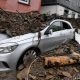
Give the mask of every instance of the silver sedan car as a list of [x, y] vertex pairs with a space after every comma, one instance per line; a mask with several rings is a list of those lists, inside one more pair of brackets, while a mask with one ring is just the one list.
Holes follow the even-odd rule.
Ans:
[[74, 35], [75, 31], [72, 26], [69, 22], [64, 20], [56, 19], [57, 20], [53, 20], [44, 30], [40, 31], [40, 33], [36, 32], [37, 33], [31, 33], [23, 35], [10, 38], [3, 40], [0, 41], [0, 71], [5, 71], [19, 69], [19, 67], [24, 63], [25, 56], [31, 55], [35, 57], [36, 57], [42, 53], [46, 52], [47, 51], [51, 50], [61, 44], [72, 39], [74, 39]]

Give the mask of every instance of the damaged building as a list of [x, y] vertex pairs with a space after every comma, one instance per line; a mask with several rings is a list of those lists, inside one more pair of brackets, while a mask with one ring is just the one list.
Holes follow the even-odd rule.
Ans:
[[51, 14], [49, 15], [53, 14], [56, 14], [60, 16], [71, 18], [79, 18], [80, 16], [80, 0], [13, 0], [15, 1], [11, 0], [0, 0], [0, 8], [4, 9], [6, 11], [15, 12], [19, 11], [20, 13], [24, 13], [34, 11], [40, 12], [42, 14]]
[[45, 14], [46, 13], [52, 15], [50, 14], [55, 14], [66, 17], [71, 18], [76, 18], [80, 17], [80, 0], [42, 0], [42, 4], [41, 13]]

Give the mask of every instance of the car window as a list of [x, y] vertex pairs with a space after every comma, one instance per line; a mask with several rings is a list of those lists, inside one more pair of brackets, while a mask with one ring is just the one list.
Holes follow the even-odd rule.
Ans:
[[71, 29], [70, 25], [64, 22], [62, 22], [63, 28], [66, 29]]
[[57, 21], [55, 22], [50, 25], [50, 30], [51, 28], [53, 32], [63, 30], [63, 28], [60, 21]]

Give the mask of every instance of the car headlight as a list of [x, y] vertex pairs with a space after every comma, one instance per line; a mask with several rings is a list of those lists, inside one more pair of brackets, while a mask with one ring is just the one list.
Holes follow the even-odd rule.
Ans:
[[0, 45], [0, 53], [8, 53], [12, 52], [16, 49], [18, 45], [15, 43], [8, 43]]

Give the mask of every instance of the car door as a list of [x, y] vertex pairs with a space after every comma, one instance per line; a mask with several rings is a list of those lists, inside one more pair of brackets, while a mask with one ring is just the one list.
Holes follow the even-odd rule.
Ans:
[[[56, 21], [52, 23], [46, 31], [45, 31], [43, 36], [41, 36], [41, 40], [39, 46], [40, 48], [43, 52], [48, 51], [54, 48], [63, 42], [64, 42], [64, 38], [61, 34], [61, 32], [63, 29], [63, 28], [60, 21]], [[45, 34], [47, 32], [50, 34]], [[51, 34], [50, 32], [51, 30]]]
[[65, 40], [70, 40], [74, 38], [74, 31], [76, 31], [72, 28], [71, 27], [68, 23], [64, 22], [61, 22], [63, 27], [63, 29], [61, 33], [63, 35], [64, 35]]

